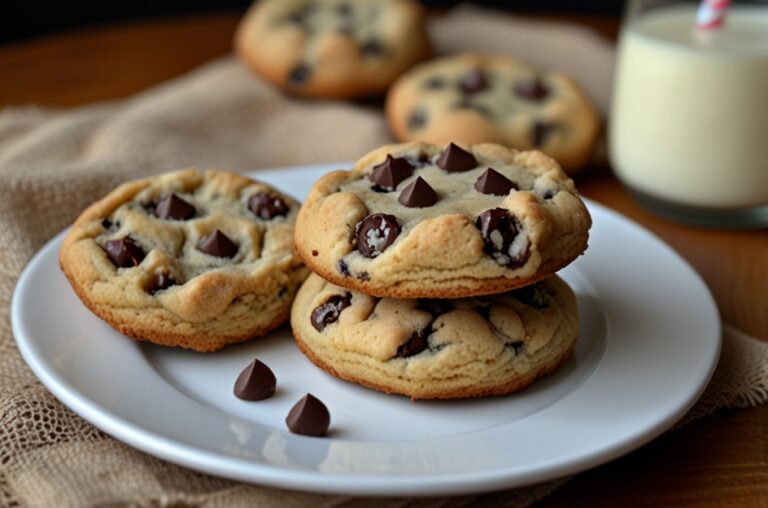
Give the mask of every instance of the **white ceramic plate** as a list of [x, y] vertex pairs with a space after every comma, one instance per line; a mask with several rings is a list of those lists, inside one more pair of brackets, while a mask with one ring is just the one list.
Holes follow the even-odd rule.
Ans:
[[[64, 233], [56, 237], [35, 256], [20, 278], [12, 303], [12, 323], [18, 346], [31, 368], [53, 394], [82, 417], [118, 439], [158, 457], [208, 473], [261, 484], [312, 491], [373, 495], [454, 494], [514, 487], [570, 474], [604, 463], [646, 443], [674, 423], [697, 399], [710, 377], [720, 352], [720, 321], [707, 287], [683, 260], [654, 236], [608, 209], [589, 202], [594, 221], [587, 253], [560, 273], [577, 293], [582, 324], [574, 356], [555, 372], [518, 394], [497, 398], [443, 402], [413, 402], [403, 397], [389, 396], [335, 379], [312, 365], [296, 348], [286, 327], [265, 338], [207, 355], [132, 342], [114, 331], [82, 306], [58, 268], [57, 255]], [[289, 434], [283, 421], [291, 405], [309, 391], [325, 402], [332, 414], [332, 432], [324, 439]], [[237, 374], [256, 356], [271, 367], [279, 381], [274, 397], [262, 402], [242, 402], [231, 393]], [[336, 164], [263, 171], [253, 174], [302, 199], [315, 179]]]

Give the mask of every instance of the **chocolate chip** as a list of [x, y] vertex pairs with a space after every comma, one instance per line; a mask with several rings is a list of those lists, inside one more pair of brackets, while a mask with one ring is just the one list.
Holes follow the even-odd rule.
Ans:
[[435, 318], [454, 309], [454, 307], [450, 300], [444, 299], [419, 299], [417, 303], [417, 308], [424, 311], [431, 313]]
[[113, 224], [109, 219], [103, 219], [101, 222], [102, 227], [106, 229], [108, 229], [112, 228]]
[[484, 116], [488, 117], [492, 116], [491, 110], [484, 106], [480, 104], [476, 104], [468, 100], [464, 99], [457, 102], [452, 105], [452, 109], [470, 109]]
[[411, 357], [425, 350], [428, 346], [428, 342], [427, 338], [431, 331], [431, 327], [428, 327], [427, 329], [415, 332], [410, 336], [407, 342], [399, 346], [397, 350], [396, 357], [401, 358]]
[[352, 274], [351, 273], [347, 264], [344, 260], [340, 260], [337, 264], [337, 269], [344, 277], [348, 277]]
[[539, 101], [544, 100], [550, 92], [537, 76], [520, 82], [515, 85], [514, 90], [517, 95], [532, 101]]
[[162, 269], [155, 270], [153, 281], [152, 279], [150, 286], [147, 290], [149, 294], [153, 295], [158, 292], [177, 284], [173, 274], [166, 270]]
[[488, 87], [488, 83], [483, 72], [477, 69], [468, 72], [460, 79], [459, 84], [461, 91], [466, 94], [472, 94], [480, 92]]
[[360, 48], [361, 53], [366, 56], [372, 57], [373, 56], [379, 56], [384, 53], [384, 49], [381, 43], [376, 39], [369, 39], [362, 44]]
[[387, 249], [396, 239], [399, 234], [401, 229], [395, 216], [381, 213], [377, 213], [369, 215], [356, 225], [356, 232], [357, 248], [363, 256], [370, 258], [375, 258]]
[[554, 124], [548, 122], [542, 121], [535, 121], [532, 128], [532, 135], [534, 146], [539, 147], [543, 146], [551, 135], [557, 128]]
[[291, 70], [288, 76], [288, 84], [297, 87], [304, 85], [308, 80], [310, 76], [311, 71], [309, 67], [305, 64], [299, 64]]
[[131, 267], [138, 266], [146, 255], [141, 248], [129, 235], [121, 239], [107, 241], [104, 248], [110, 258], [115, 265], [119, 267]]
[[437, 194], [431, 186], [419, 176], [414, 181], [403, 189], [398, 198], [399, 203], [410, 208], [418, 208], [429, 207], [433, 205], [437, 202], [438, 198]]
[[218, 257], [231, 258], [238, 252], [238, 245], [217, 228], [213, 233], [200, 239], [197, 245], [197, 249], [212, 256]]
[[370, 275], [367, 273], [369, 272], [362, 271], [364, 272], [360, 272], [357, 276], [357, 279], [361, 281], [369, 281], [370, 279]]
[[484, 250], [500, 265], [512, 268], [522, 266], [527, 260], [530, 254], [530, 245], [522, 230], [522, 226], [516, 218], [510, 214], [508, 210], [497, 208], [485, 211], [477, 217], [476, 226], [479, 230], [484, 241]]
[[313, 257], [317, 257], [319, 254], [320, 253], [316, 250], [312, 250], [311, 253]]
[[343, 295], [333, 295], [329, 297], [320, 305], [313, 310], [310, 320], [314, 328], [320, 332], [324, 330], [326, 326], [336, 322], [339, 318], [342, 311], [351, 305], [352, 293], [346, 293]]
[[436, 163], [442, 169], [449, 172], [461, 172], [469, 170], [477, 166], [477, 162], [474, 156], [453, 143], [451, 143], [441, 154]]
[[445, 88], [447, 85], [446, 81], [443, 78], [435, 76], [427, 79], [423, 84], [424, 88], [432, 90], [441, 89]]
[[270, 220], [278, 216], [285, 216], [289, 211], [289, 206], [281, 197], [265, 192], [257, 192], [250, 197], [248, 201], [248, 206], [250, 210], [260, 218], [264, 220]]
[[518, 189], [517, 185], [500, 173], [489, 167], [478, 179], [474, 185], [475, 189], [484, 194], [503, 196], [507, 195], [511, 189]]
[[178, 196], [174, 193], [169, 193], [162, 197], [156, 204], [154, 209], [154, 213], [158, 218], [166, 220], [187, 220], [193, 218], [196, 212], [195, 207], [188, 202]]
[[398, 184], [412, 175], [415, 168], [410, 163], [407, 159], [400, 157], [395, 158], [388, 154], [384, 162], [375, 166], [368, 178], [378, 185], [381, 190], [389, 192], [395, 190]]
[[512, 290], [512, 291], [508, 294], [522, 303], [540, 310], [548, 306], [548, 300], [546, 294], [539, 286], [534, 284]]
[[286, 419], [286, 424], [291, 432], [298, 434], [316, 437], [320, 437], [326, 434], [330, 424], [330, 415], [326, 406], [319, 400], [309, 393], [297, 402], [290, 411]]
[[276, 386], [276, 379], [271, 369], [266, 365], [257, 359], [254, 359], [240, 374], [237, 379], [234, 386], [234, 394], [239, 398], [243, 400], [253, 401], [262, 400], [270, 397], [274, 394]]
[[411, 113], [408, 118], [406, 128], [411, 131], [417, 130], [425, 126], [427, 122], [427, 114], [422, 110], [418, 110]]

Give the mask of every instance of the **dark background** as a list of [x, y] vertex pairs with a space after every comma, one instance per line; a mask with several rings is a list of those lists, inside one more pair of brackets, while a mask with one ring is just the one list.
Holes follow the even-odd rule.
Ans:
[[[0, 0], [0, 43], [24, 40], [38, 35], [80, 27], [141, 18], [156, 17], [184, 14], [197, 14], [220, 10], [244, 11], [252, 0], [51, 0]], [[623, 0], [594, 0], [588, 1], [570, 0], [484, 0], [477, 3], [517, 12], [553, 12], [565, 14], [589, 14], [615, 16], [621, 12]], [[424, 0], [422, 4], [435, 8], [447, 8], [460, 2], [443, 0]]]

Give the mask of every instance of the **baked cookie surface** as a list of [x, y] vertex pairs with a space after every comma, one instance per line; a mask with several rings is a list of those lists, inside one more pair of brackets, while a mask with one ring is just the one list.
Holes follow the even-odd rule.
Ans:
[[522, 389], [540, 376], [552, 371], [570, 355], [578, 335], [578, 316], [575, 296], [567, 284], [554, 275], [531, 286], [492, 296], [454, 300], [408, 299], [380, 299], [333, 285], [313, 274], [302, 285], [292, 308], [291, 325], [298, 346], [315, 364], [337, 377], [385, 392], [405, 395], [414, 399], [443, 399], [507, 394]]
[[382, 94], [394, 79], [415, 63], [429, 56], [431, 51], [424, 24], [424, 13], [419, 3], [413, 0], [259, 0], [251, 8], [241, 22], [235, 37], [235, 47], [240, 57], [258, 74], [287, 91], [298, 95], [322, 98], [349, 98]]
[[586, 247], [591, 219], [573, 184], [552, 159], [537, 151], [520, 152], [497, 145], [485, 144], [461, 147], [452, 144], [446, 147], [416, 142], [381, 147], [360, 159], [352, 170], [327, 173], [316, 182], [300, 211], [296, 226], [296, 250], [310, 269], [332, 283], [379, 297], [406, 298], [455, 298], [496, 293], [527, 285], [550, 275], [574, 260]]
[[98, 316], [127, 336], [164, 345], [179, 346], [205, 352], [265, 334], [287, 320], [292, 300], [307, 272], [292, 249], [294, 223], [299, 207], [298, 202], [268, 186], [237, 174], [212, 170], [202, 172], [188, 169], [123, 184], [84, 211], [74, 224], [64, 240], [59, 257], [60, 266], [83, 303]]
[[399, 78], [387, 93], [386, 112], [389, 124], [396, 137], [402, 141], [419, 140], [435, 143], [457, 142], [470, 144], [485, 142], [497, 143], [520, 149], [537, 149], [555, 158], [567, 172], [572, 173], [583, 167], [590, 157], [599, 129], [599, 119], [590, 101], [575, 82], [560, 73], [541, 71], [523, 62], [508, 57], [476, 54], [464, 54], [434, 60], [418, 65]]

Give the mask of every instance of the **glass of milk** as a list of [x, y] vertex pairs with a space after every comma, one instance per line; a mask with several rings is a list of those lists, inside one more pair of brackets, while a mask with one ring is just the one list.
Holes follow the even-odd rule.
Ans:
[[707, 227], [768, 227], [768, 1], [732, 2], [721, 27], [705, 30], [695, 28], [698, 2], [667, 2], [630, 0], [621, 36], [609, 130], [609, 155], [617, 176], [642, 206], [669, 219]]

